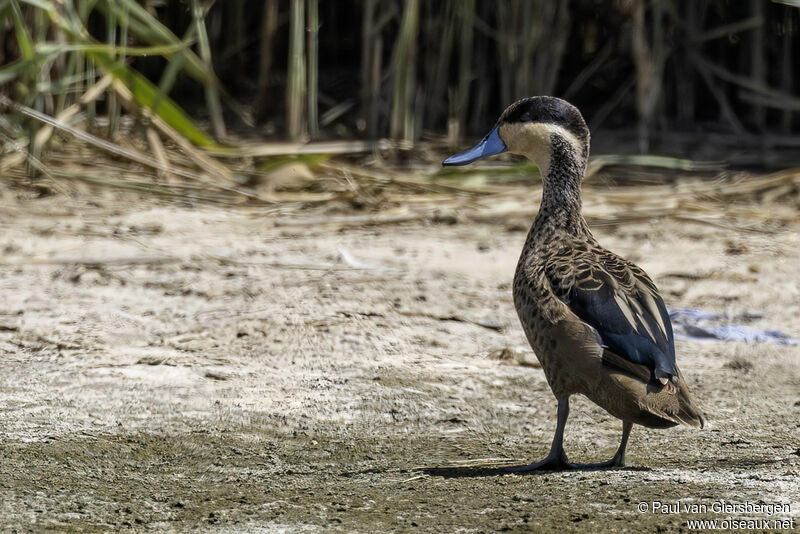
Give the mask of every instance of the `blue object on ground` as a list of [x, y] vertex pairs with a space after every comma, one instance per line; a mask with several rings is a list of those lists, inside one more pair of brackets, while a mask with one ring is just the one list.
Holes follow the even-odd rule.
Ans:
[[[669, 313], [676, 337], [681, 337], [692, 340], [725, 342], [732, 341], [750, 343], [772, 343], [782, 345], [797, 345], [800, 341], [778, 330], [763, 330], [731, 323], [729, 318], [720, 314], [704, 312], [692, 309], [670, 309]], [[723, 324], [712, 324], [716, 321], [728, 321]]]

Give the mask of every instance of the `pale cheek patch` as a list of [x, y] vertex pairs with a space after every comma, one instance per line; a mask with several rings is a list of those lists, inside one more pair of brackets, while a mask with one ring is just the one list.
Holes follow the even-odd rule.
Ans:
[[572, 133], [562, 127], [553, 124], [541, 123], [513, 123], [500, 126], [500, 136], [511, 153], [525, 156], [536, 163], [543, 175], [549, 170], [551, 155], [551, 138], [553, 134], [557, 134], [571, 144], [577, 155], [583, 152], [582, 144]]

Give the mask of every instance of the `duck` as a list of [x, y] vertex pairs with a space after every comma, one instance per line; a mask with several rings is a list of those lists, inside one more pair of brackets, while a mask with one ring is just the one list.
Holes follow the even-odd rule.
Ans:
[[[444, 166], [466, 165], [480, 159], [505, 152], [527, 157], [540, 169], [543, 190], [540, 208], [528, 232], [513, 279], [513, 302], [525, 334], [540, 363], [549, 386], [557, 401], [557, 423], [549, 454], [539, 461], [506, 469], [513, 472], [624, 467], [627, 443], [634, 424], [661, 430], [679, 425], [701, 428], [706, 424], [676, 363], [674, 334], [667, 309], [654, 282], [642, 268], [599, 245], [582, 214], [581, 187], [589, 157], [590, 131], [578, 108], [563, 100], [552, 96], [534, 96], [516, 101], [504, 111], [492, 129], [475, 145], [442, 161]], [[622, 422], [621, 443], [609, 461], [584, 464], [570, 463], [563, 442], [571, 395], [583, 395]]]

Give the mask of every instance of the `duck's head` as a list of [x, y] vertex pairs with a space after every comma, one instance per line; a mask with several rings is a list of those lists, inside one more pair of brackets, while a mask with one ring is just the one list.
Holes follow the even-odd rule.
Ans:
[[507, 151], [514, 154], [523, 155], [537, 164], [544, 175], [547, 171], [555, 152], [569, 151], [562, 155], [572, 157], [578, 162], [585, 164], [589, 150], [589, 130], [579, 110], [562, 99], [546, 96], [538, 96], [519, 100], [508, 107], [502, 114], [494, 127], [481, 141], [471, 148], [445, 159], [443, 166], [465, 165], [482, 158]]

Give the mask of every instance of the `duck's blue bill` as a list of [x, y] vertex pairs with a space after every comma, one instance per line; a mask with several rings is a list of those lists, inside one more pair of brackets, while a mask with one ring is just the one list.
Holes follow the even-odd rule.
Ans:
[[457, 154], [449, 157], [442, 162], [443, 166], [452, 166], [465, 165], [485, 157], [505, 152], [507, 148], [499, 135], [498, 127], [495, 127], [478, 143], [471, 148]]

